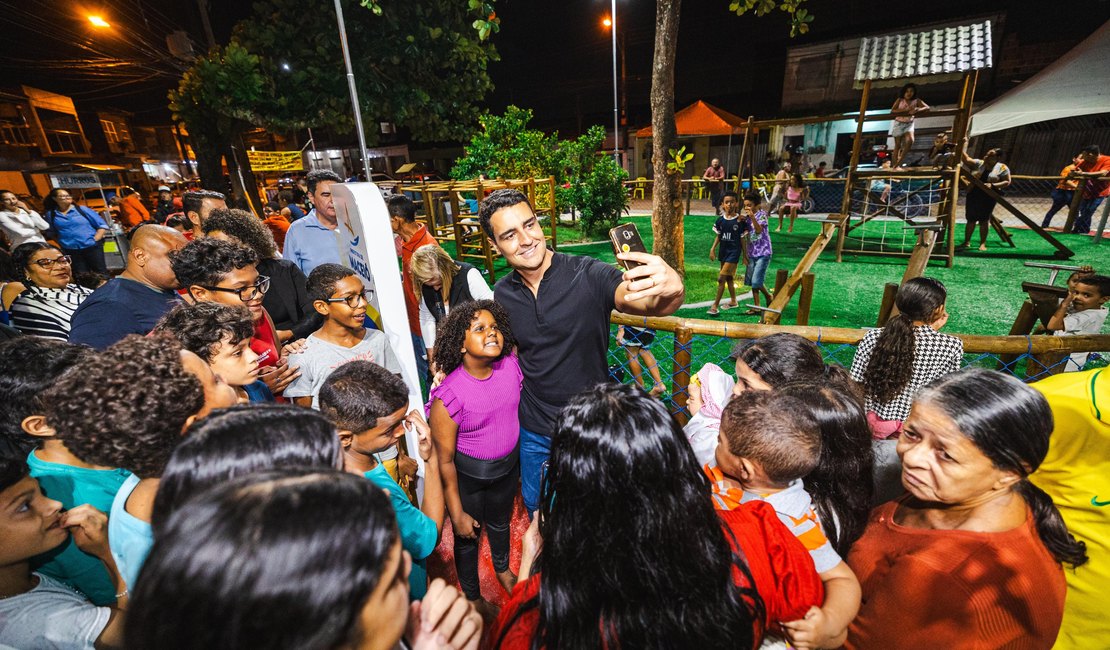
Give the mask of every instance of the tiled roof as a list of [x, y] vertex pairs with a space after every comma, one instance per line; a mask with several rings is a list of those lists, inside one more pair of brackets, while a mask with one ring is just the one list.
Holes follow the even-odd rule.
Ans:
[[901, 79], [924, 76], [957, 74], [972, 70], [992, 67], [991, 22], [985, 22], [905, 34], [866, 38], [861, 39], [855, 78], [855, 82]]

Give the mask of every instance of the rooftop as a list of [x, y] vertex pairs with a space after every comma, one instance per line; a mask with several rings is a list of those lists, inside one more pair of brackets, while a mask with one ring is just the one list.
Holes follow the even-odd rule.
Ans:
[[915, 79], [930, 82], [938, 82], [956, 78], [968, 71], [992, 67], [992, 51], [991, 22], [987, 20], [979, 23], [894, 35], [862, 38], [854, 80], [858, 88], [866, 80], [871, 80], [875, 86], [893, 86]]

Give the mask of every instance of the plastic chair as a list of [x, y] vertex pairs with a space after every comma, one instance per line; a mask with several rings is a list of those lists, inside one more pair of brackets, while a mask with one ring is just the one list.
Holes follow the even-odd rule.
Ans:
[[706, 194], [707, 188], [704, 180], [699, 178], [700, 179], [694, 179], [693, 188], [694, 196], [698, 199], [702, 199], [706, 198]]
[[635, 179], [632, 195], [632, 198], [646, 199], [646, 191], [647, 179], [643, 175]]

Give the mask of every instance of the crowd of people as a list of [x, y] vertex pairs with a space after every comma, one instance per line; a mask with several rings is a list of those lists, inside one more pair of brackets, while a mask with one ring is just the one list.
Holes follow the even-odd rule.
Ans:
[[[13, 253], [20, 286], [0, 289], [14, 329], [0, 356], [0, 646], [20, 648], [840, 648], [936, 647], [1079, 648], [1110, 633], [1101, 615], [1100, 582], [1110, 578], [1097, 520], [1062, 516], [1054, 498], [1104, 487], [1103, 461], [1072, 462], [1095, 439], [1104, 451], [1109, 380], [1099, 371], [1069, 373], [1029, 385], [994, 370], [961, 369], [961, 340], [941, 333], [947, 319], [945, 286], [930, 277], [910, 280], [896, 294], [897, 316], [865, 337], [850, 369], [826, 364], [816, 343], [787, 332], [738, 343], [724, 366], [709, 363], [691, 374], [684, 426], [666, 408], [647, 330], [622, 327], [617, 337], [630, 356], [654, 371], [654, 387], [611, 382], [607, 366], [612, 310], [646, 317], [672, 315], [686, 298], [682, 277], [660, 257], [641, 252], [618, 253], [627, 268], [549, 250], [534, 209], [519, 190], [494, 190], [480, 204], [478, 224], [512, 270], [495, 285], [439, 247], [404, 194], [385, 202], [397, 247], [413, 351], [430, 386], [424, 407], [412, 409], [398, 351], [368, 313], [375, 291], [339, 261], [332, 172], [316, 171], [306, 179], [314, 207], [278, 235], [269, 222], [296, 206], [278, 203], [263, 216], [225, 207], [222, 195], [201, 190], [183, 196], [181, 228], [142, 222], [133, 229], [124, 272], [91, 288], [78, 283], [75, 260], [101, 229], [58, 193], [54, 224], [74, 220], [86, 239], [19, 241]], [[723, 192], [713, 251], [722, 262], [715, 311], [742, 258], [748, 266], [747, 283], [761, 288], [770, 249], [767, 214], [759, 196]], [[1050, 327], [1074, 334], [1107, 311], [1110, 277], [1079, 272]], [[457, 585], [435, 575], [429, 561], [450, 522]], [[480, 580], [485, 534], [496, 586]], [[522, 536], [512, 535], [518, 502], [530, 521]]]

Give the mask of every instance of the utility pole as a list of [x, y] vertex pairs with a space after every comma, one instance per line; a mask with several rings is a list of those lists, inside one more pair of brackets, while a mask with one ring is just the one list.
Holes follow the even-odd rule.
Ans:
[[216, 43], [208, 13], [208, 4], [207, 0], [197, 0], [198, 9], [209, 48], [215, 47]]

